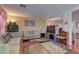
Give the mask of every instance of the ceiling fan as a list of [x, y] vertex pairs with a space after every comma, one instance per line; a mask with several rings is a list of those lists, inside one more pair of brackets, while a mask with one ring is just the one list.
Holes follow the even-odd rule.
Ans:
[[19, 6], [25, 8], [26, 6], [26, 4], [19, 4]]

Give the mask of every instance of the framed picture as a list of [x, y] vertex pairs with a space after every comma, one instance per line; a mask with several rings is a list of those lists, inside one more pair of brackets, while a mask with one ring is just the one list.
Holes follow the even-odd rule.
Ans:
[[79, 28], [79, 22], [76, 22], [76, 28]]
[[27, 26], [35, 26], [35, 20], [24, 20], [24, 25]]

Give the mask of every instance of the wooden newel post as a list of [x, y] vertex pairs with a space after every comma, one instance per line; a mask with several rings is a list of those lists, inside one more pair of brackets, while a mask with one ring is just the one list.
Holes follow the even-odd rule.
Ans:
[[20, 54], [22, 54], [24, 49], [24, 42], [23, 44], [24, 36], [24, 30], [21, 35], [20, 44]]

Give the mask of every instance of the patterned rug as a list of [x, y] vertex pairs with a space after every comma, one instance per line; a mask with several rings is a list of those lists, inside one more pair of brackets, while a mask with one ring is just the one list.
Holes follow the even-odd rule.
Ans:
[[61, 54], [68, 53], [66, 52], [68, 51], [63, 48], [56, 45], [52, 42], [42, 42], [44, 43], [40, 43], [33, 45], [29, 46], [25, 46], [24, 50], [24, 54], [29, 54], [27, 53], [32, 54]]

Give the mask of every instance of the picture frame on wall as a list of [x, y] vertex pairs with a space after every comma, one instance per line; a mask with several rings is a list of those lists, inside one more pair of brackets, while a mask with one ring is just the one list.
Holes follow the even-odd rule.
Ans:
[[24, 25], [27, 26], [33, 26], [31, 27], [35, 26], [35, 20], [24, 20]]

